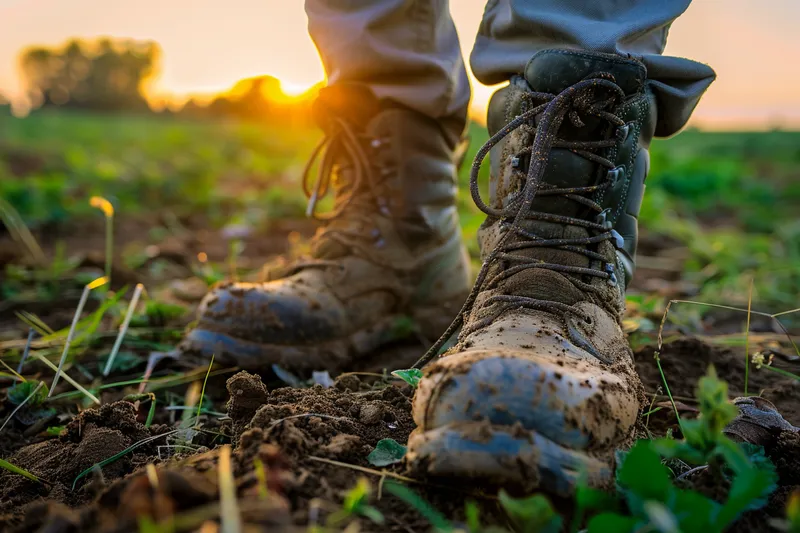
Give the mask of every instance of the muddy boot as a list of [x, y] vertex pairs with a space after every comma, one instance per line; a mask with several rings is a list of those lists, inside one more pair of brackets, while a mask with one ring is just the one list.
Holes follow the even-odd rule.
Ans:
[[[292, 263], [263, 283], [223, 283], [213, 288], [200, 305], [197, 327], [188, 334], [180, 349], [227, 360], [243, 368], [269, 368], [272, 363], [293, 371], [350, 369], [356, 360], [405, 335], [421, 335], [433, 341], [443, 332], [460, 309], [469, 291], [469, 264], [460, 231], [455, 204], [457, 187], [454, 153], [464, 126], [460, 119], [447, 124], [404, 108], [379, 103], [366, 88], [357, 86], [324, 88], [314, 107], [314, 116], [326, 134], [315, 156], [323, 150], [315, 183], [310, 185], [308, 164], [303, 186], [309, 198], [309, 213], [318, 217], [315, 206], [330, 188], [334, 193], [333, 211], [324, 215], [325, 223], [313, 239], [311, 257]], [[410, 317], [417, 331], [408, 326]]]
[[[414, 417], [418, 426], [409, 442], [408, 457], [413, 468], [431, 475], [479, 478], [486, 482], [567, 494], [583, 472], [594, 487], [611, 481], [614, 450], [630, 443], [644, 390], [634, 369], [632, 354], [620, 327], [626, 285], [632, 275], [637, 233], [637, 219], [648, 169], [648, 148], [655, 128], [655, 99], [646, 81], [646, 69], [639, 61], [621, 56], [560, 50], [538, 52], [520, 75], [493, 96], [488, 113], [489, 140], [473, 165], [472, 196], [488, 217], [478, 233], [484, 264], [462, 314], [463, 328], [456, 345], [427, 369], [414, 398]], [[477, 187], [477, 167], [491, 148], [490, 204], [482, 202]]]

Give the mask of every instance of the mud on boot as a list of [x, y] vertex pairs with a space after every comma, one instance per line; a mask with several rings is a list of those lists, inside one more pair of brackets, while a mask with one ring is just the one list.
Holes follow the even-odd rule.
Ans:
[[[383, 345], [397, 340], [398, 321], [410, 316], [425, 337], [435, 341], [453, 319], [469, 292], [469, 266], [455, 209], [456, 182], [454, 153], [464, 127], [463, 120], [439, 121], [387, 102], [379, 102], [364, 86], [333, 86], [323, 89], [314, 107], [315, 118], [326, 134], [304, 174], [304, 189], [309, 199], [308, 213], [325, 221], [312, 242], [312, 256], [273, 273], [265, 283], [223, 283], [213, 288], [200, 305], [198, 323], [181, 344], [180, 350], [218, 357], [244, 368], [268, 368], [275, 363], [293, 371], [349, 369], [355, 361]], [[334, 195], [333, 212], [317, 216], [316, 203], [331, 189]], [[321, 155], [315, 183], [310, 183], [310, 169], [317, 156]]]
[[[457, 345], [428, 367], [414, 398], [414, 417], [418, 427], [409, 439], [409, 465], [424, 475], [472, 478], [527, 490], [540, 489], [568, 495], [582, 474], [596, 487], [613, 482], [613, 451], [630, 443], [644, 393], [620, 324], [624, 308], [624, 291], [633, 271], [639, 211], [648, 167], [648, 149], [656, 124], [655, 98], [648, 82], [644, 65], [635, 59], [613, 55], [549, 49], [534, 56], [523, 72], [492, 97], [488, 113], [489, 141], [478, 153], [471, 177], [473, 200], [488, 215], [478, 234], [484, 263], [474, 288], [451, 332], [463, 321]], [[478, 168], [491, 150], [490, 202], [481, 200], [477, 182]]]

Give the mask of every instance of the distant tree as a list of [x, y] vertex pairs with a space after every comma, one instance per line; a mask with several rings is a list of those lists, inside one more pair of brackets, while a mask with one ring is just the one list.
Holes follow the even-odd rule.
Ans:
[[153, 76], [161, 58], [161, 51], [157, 44], [149, 41], [119, 40], [104, 39], [93, 41], [73, 39], [60, 48], [34, 47], [23, 51], [20, 60], [21, 70], [32, 107], [58, 106], [105, 111], [136, 110], [149, 109], [144, 92], [146, 84]]
[[304, 94], [298, 97], [288, 97], [282, 90], [280, 82], [277, 78], [266, 75], [240, 80], [229, 90], [216, 96], [210, 103], [203, 104], [194, 99], [190, 99], [179, 112], [180, 115], [201, 118], [220, 117], [257, 120], [263, 122], [301, 125], [310, 122], [310, 107], [320, 85], [311, 88]]

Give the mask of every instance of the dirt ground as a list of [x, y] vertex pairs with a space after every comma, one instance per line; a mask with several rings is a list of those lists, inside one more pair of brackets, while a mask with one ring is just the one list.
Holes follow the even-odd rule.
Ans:
[[[173, 513], [187, 517], [186, 530], [196, 529], [218, 512], [217, 448], [160, 460], [158, 447], [176, 443], [168, 425], [143, 426], [144, 408], [138, 414], [131, 402], [117, 402], [81, 412], [58, 438], [48, 438], [9, 432], [3, 442], [4, 455], [13, 463], [41, 475], [49, 484], [44, 486], [10, 474], [0, 475], [0, 530], [9, 531], [137, 531], [137, 516], [147, 511], [157, 518]], [[257, 376], [242, 371], [227, 379], [228, 417], [217, 430], [231, 437], [235, 446], [234, 469], [243, 517], [255, 531], [268, 526], [284, 531], [321, 520], [330, 510], [325, 502], [338, 502], [362, 475], [377, 483], [381, 477], [356, 468], [371, 468], [365, 458], [381, 438], [391, 438], [404, 443], [414, 426], [410, 412], [411, 391], [407, 386], [371, 385], [353, 374], [340, 377], [332, 388], [267, 388]], [[696, 381], [712, 362], [734, 392], [743, 387], [743, 358], [732, 351], [715, 348], [688, 338], [666, 346], [661, 357], [675, 397], [691, 397]], [[781, 487], [766, 510], [746, 516], [736, 531], [769, 531], [764, 515], [782, 516], [787, 495], [800, 486], [800, 440], [795, 433], [774, 434], [765, 449], [779, 470]], [[795, 382], [755, 370], [750, 382], [793, 423], [800, 424], [800, 389]], [[461, 487], [420, 486], [418, 490], [438, 508], [458, 520], [466, 498], [476, 498], [489, 516], [501, 517], [493, 502]], [[388, 519], [385, 531], [427, 531], [428, 522], [393, 497], [384, 493], [376, 505]], [[661, 380], [650, 347], [636, 352], [636, 365], [648, 391], [660, 390]], [[70, 487], [81, 471], [138, 441], [165, 434], [102, 470], [102, 475], [90, 474]], [[648, 427], [655, 434], [662, 434], [669, 428], [678, 431], [671, 409], [663, 408], [650, 416]], [[267, 470], [268, 498], [260, 498], [253, 459], [260, 458]], [[154, 462], [158, 488], [154, 488], [144, 467]], [[402, 465], [387, 470], [403, 476]], [[373, 531], [375, 526], [365, 522], [362, 531]], [[691, 416], [691, 404], [678, 403]]]
[[[177, 515], [176, 530], [214, 531], [211, 524], [220, 514], [218, 465], [222, 448], [216, 441], [230, 440], [233, 448], [233, 472], [246, 531], [305, 531], [308, 525], [322, 524], [334, 505], [365, 475], [379, 491], [375, 504], [388, 520], [382, 528], [361, 520], [361, 531], [428, 531], [429, 523], [409, 506], [380, 489], [386, 479], [407, 474], [404, 464], [387, 467], [384, 475], [369, 465], [367, 456], [381, 439], [390, 438], [404, 444], [414, 426], [410, 412], [412, 391], [407, 385], [354, 374], [341, 375], [329, 389], [319, 385], [308, 388], [277, 387], [267, 377], [233, 372], [210, 378], [207, 394], [225, 404], [226, 416], [204, 425], [199, 433], [191, 429], [176, 429], [160, 414], [149, 428], [144, 425], [148, 404], [137, 406], [110, 393], [103, 396], [104, 406], [84, 410], [69, 420], [59, 436], [45, 434], [41, 424], [30, 426], [15, 420], [0, 435], [0, 457], [41, 476], [45, 483], [37, 483], [6, 472], [0, 474], [0, 531], [96, 532], [149, 531], [136, 518], [148, 514], [156, 520]], [[697, 412], [692, 401], [697, 381], [712, 363], [734, 397], [744, 393], [744, 348], [726, 349], [687, 336], [664, 346], [660, 358], [671, 389], [685, 417]], [[796, 434], [775, 432], [765, 443], [765, 451], [777, 466], [781, 486], [765, 509], [745, 516], [735, 531], [769, 531], [768, 517], [783, 515], [786, 497], [800, 485], [800, 439]], [[447, 484], [437, 479], [414, 485], [427, 501], [456, 522], [463, 520], [464, 501], [472, 498], [480, 504], [483, 520], [504, 524], [495, 499], [482, 494], [481, 487]], [[636, 366], [655, 407], [661, 407], [644, 421], [654, 436], [679, 431], [672, 409], [667, 403], [652, 344], [635, 351]], [[750, 368], [750, 388], [772, 402], [789, 422], [800, 426], [800, 383], [774, 373]], [[422, 351], [419, 342], [410, 342], [378, 353], [365, 370], [408, 367]], [[200, 246], [181, 241], [172, 253], [164, 246], [158, 254], [183, 258], [209, 248], [212, 236]], [[145, 444], [103, 468], [76, 479], [93, 465], [146, 439]], [[7, 337], [20, 327], [12, 324], [14, 307], [0, 310], [0, 329]], [[246, 260], [258, 261], [286, 247], [277, 238]], [[69, 319], [69, 301], [62, 310], [50, 307], [48, 317], [60, 326]], [[774, 366], [798, 373], [800, 364], [777, 357]], [[4, 420], [13, 406], [0, 397], [0, 416]], [[261, 460], [268, 490], [264, 492], [256, 459]], [[185, 454], [187, 441], [201, 448]], [[702, 478], [692, 482], [702, 489]]]

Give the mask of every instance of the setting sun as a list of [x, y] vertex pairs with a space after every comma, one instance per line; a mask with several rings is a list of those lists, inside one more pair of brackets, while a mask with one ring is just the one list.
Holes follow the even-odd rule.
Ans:
[[[72, 37], [91, 38], [106, 35], [156, 41], [163, 51], [162, 64], [147, 95], [152, 102], [177, 106], [193, 95], [205, 96], [227, 91], [240, 80], [267, 74], [281, 80], [280, 91], [287, 96], [298, 96], [325, 78], [317, 52], [307, 32], [307, 22], [302, 3], [255, 0], [231, 0], [223, 4], [209, 0], [142, 0], [136, 3], [88, 1], [29, 0], [0, 4], [0, 93], [16, 101], [24, 96], [17, 72], [17, 54], [30, 44], [57, 45]], [[799, 81], [797, 71], [780, 67], [783, 58], [800, 55], [800, 40], [792, 28], [800, 13], [800, 5], [790, 0], [772, 0], [768, 6], [757, 7], [747, 0], [731, 0], [724, 2], [696, 1], [672, 27], [667, 53], [712, 64], [719, 75], [694, 115], [694, 124], [721, 127], [765, 127], [800, 123], [800, 96], [793, 89]], [[468, 56], [483, 9], [484, 0], [460, 0], [451, 2], [451, 10], [458, 29], [464, 54]], [[492, 90], [474, 82], [473, 110], [482, 115]], [[764, 54], [763, 50], [782, 50], [781, 54]]]

